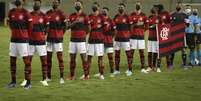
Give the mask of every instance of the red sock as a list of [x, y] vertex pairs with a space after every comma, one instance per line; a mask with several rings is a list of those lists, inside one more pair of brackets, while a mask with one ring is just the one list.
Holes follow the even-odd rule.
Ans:
[[104, 57], [100, 56], [98, 58], [98, 62], [99, 72], [102, 76], [104, 73], [104, 67], [103, 62], [103, 58]]
[[148, 55], [148, 65], [151, 69], [152, 67], [152, 52], [149, 52]]
[[70, 76], [73, 77], [74, 77], [76, 64], [75, 60], [70, 60]]
[[132, 70], [132, 62], [131, 51], [126, 51], [127, 60], [128, 64], [128, 68], [131, 72]]
[[31, 65], [29, 57], [23, 57], [23, 59], [25, 66], [24, 72], [25, 74], [25, 79], [28, 81], [32, 80], [31, 79]]
[[51, 75], [52, 63], [52, 52], [47, 52], [47, 75], [49, 79], [51, 79]]
[[41, 79], [45, 80], [47, 77], [47, 56], [41, 56], [40, 58], [41, 62], [42, 72], [42, 76], [43, 78]]
[[120, 59], [120, 50], [116, 50], [115, 53], [115, 68], [118, 72], [119, 71], [119, 67]]
[[139, 49], [140, 55], [141, 65], [141, 69], [145, 68], [144, 67], [145, 61], [144, 57], [145, 58], [144, 54], [144, 50], [142, 48], [140, 51]]
[[110, 73], [113, 73], [114, 71], [114, 64], [113, 57], [113, 53], [108, 53], [108, 57], [110, 68]]

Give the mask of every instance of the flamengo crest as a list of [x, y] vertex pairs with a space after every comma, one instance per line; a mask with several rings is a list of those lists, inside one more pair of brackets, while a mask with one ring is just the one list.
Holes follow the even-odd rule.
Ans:
[[170, 29], [166, 27], [163, 27], [160, 33], [160, 36], [162, 40], [168, 40], [169, 31]]

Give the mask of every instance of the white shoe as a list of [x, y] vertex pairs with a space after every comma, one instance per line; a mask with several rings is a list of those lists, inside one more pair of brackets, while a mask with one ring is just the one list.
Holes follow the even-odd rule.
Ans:
[[120, 74], [120, 71], [114, 71], [114, 73], [112, 74], [116, 75]]
[[24, 79], [22, 83], [21, 82], [20, 86], [25, 86], [27, 82], [28, 81]]
[[152, 68], [149, 67], [145, 70], [148, 72], [152, 71]]
[[52, 80], [48, 78], [47, 77], [46, 81], [49, 82]]
[[64, 84], [65, 83], [63, 78], [60, 79], [60, 84]]
[[199, 61], [196, 57], [195, 62], [195, 64], [198, 65], [199, 63]]
[[95, 77], [99, 77], [100, 75], [100, 73], [98, 73], [93, 76]]
[[141, 73], [148, 74], [148, 71], [144, 69], [141, 69]]
[[158, 67], [156, 72], [160, 73], [161, 71], [160, 67], [159, 69]]
[[102, 75], [100, 75], [99, 78], [100, 80], [104, 80], [104, 76]]
[[114, 73], [111, 73], [110, 76], [111, 78], [115, 77]]
[[85, 76], [83, 74], [80, 78], [80, 79], [84, 79]]
[[129, 70], [126, 74], [127, 76], [131, 76], [132, 74], [131, 70], [130, 72]]
[[48, 86], [48, 84], [46, 80], [41, 81], [39, 82], [44, 86]]

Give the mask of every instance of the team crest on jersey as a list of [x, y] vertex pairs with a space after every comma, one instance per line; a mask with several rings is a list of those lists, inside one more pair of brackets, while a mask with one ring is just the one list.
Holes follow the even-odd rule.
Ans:
[[164, 19], [166, 19], [166, 16], [161, 17]]
[[39, 21], [41, 23], [43, 23], [44, 20], [42, 19], [44, 18], [40, 18]]
[[11, 18], [15, 18], [15, 15], [12, 15]]
[[139, 20], [142, 21], [143, 19], [144, 18], [140, 17]]
[[60, 18], [59, 17], [59, 16], [56, 16], [55, 20], [56, 19], [57, 22]]
[[124, 24], [126, 21], [125, 17], [123, 20]]
[[23, 15], [19, 15], [19, 19], [21, 20], [25, 17]]
[[96, 21], [99, 23], [101, 23], [101, 20], [99, 19]]
[[169, 33], [170, 29], [166, 27], [163, 27], [160, 33], [160, 36], [162, 40], [168, 40]]

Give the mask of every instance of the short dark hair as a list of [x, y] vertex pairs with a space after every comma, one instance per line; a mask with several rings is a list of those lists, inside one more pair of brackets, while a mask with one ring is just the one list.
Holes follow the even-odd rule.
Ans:
[[126, 6], [124, 3], [119, 3], [120, 7], [121, 6], [127, 7]]
[[103, 7], [103, 9], [107, 9], [105, 10], [109, 11], [109, 8], [107, 7]]
[[81, 0], [77, 0], [74, 2], [81, 2], [79, 3], [83, 4], [83, 1]]
[[98, 2], [94, 2], [93, 4], [98, 6], [99, 8], [100, 6], [100, 4]]
[[34, 0], [34, 2], [39, 1], [41, 3], [43, 2], [40, 0]]

